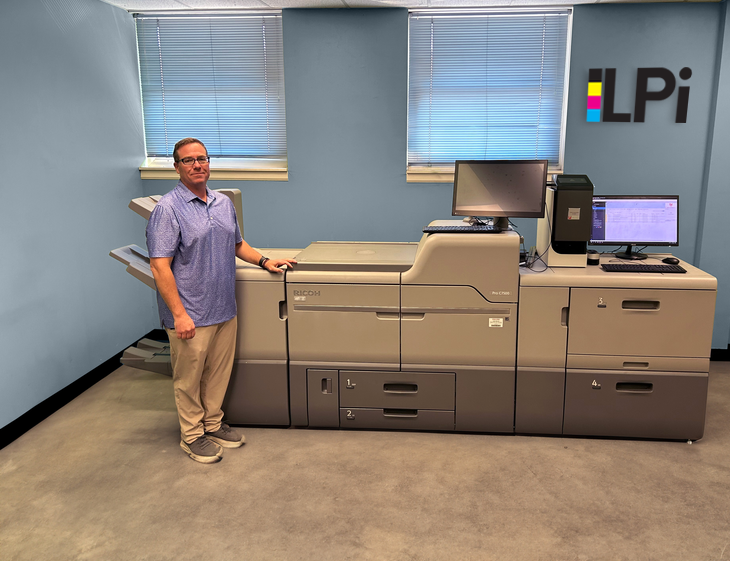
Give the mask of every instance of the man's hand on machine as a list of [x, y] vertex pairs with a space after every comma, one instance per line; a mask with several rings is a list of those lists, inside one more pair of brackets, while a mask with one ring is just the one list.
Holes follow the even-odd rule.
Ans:
[[292, 268], [298, 262], [293, 259], [269, 259], [264, 263], [263, 267], [267, 270], [274, 273], [283, 273], [286, 268]]
[[195, 335], [195, 325], [193, 321], [189, 316], [186, 314], [179, 318], [175, 318], [175, 324], [174, 328], [178, 339], [192, 339]]

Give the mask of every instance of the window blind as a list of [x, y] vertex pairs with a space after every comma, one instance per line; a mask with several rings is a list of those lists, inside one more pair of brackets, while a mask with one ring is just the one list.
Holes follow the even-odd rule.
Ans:
[[171, 156], [175, 143], [184, 137], [194, 137], [204, 141], [210, 156], [245, 158], [286, 158], [282, 25], [280, 14], [260, 14], [253, 16], [137, 16], [136, 21], [147, 157]]
[[548, 159], [551, 168], [562, 167], [561, 154], [566, 57], [570, 11], [566, 10], [537, 12], [492, 12], [475, 14], [431, 13], [411, 12], [409, 20], [409, 71], [408, 166], [451, 166], [456, 159]]

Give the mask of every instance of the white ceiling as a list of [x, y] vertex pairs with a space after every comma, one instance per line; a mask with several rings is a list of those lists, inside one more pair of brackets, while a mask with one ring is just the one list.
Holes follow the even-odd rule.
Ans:
[[[170, 10], [260, 10], [294, 8], [363, 8], [402, 7], [415, 9], [438, 8], [457, 8], [510, 7], [533, 6], [555, 6], [602, 3], [645, 3], [647, 0], [103, 0], [131, 12]], [[688, 0], [648, 0], [661, 2], [683, 2]], [[707, 1], [717, 2], [721, 0], [689, 0], [698, 2]]]

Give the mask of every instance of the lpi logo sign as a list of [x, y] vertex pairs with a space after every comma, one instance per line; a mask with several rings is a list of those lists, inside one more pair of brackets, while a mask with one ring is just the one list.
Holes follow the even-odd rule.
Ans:
[[[631, 122], [631, 113], [614, 113], [616, 68], [605, 68], [605, 87], [604, 89], [603, 69], [589, 69], [588, 97], [587, 102], [587, 122]], [[674, 74], [666, 68], [637, 68], [636, 90], [633, 122], [645, 122], [646, 101], [660, 101], [669, 98], [675, 90], [676, 82]], [[689, 94], [689, 86], [678, 87], [675, 123], [686, 123]], [[664, 89], [648, 91], [649, 78], [656, 78], [664, 81]], [[690, 68], [686, 67], [680, 70], [679, 78], [686, 81], [690, 79], [692, 72]], [[603, 114], [601, 119], [601, 109]]]

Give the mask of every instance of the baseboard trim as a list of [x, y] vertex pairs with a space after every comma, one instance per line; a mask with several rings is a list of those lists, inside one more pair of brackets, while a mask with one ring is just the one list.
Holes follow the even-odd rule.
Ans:
[[727, 349], [711, 349], [711, 353], [710, 360], [713, 361], [730, 361], [730, 344]]
[[[0, 449], [2, 449], [80, 395], [119, 367], [123, 350], [106, 361], [34, 407], [4, 427], [0, 429]], [[167, 340], [166, 331], [156, 328], [143, 337], [155, 340]]]

